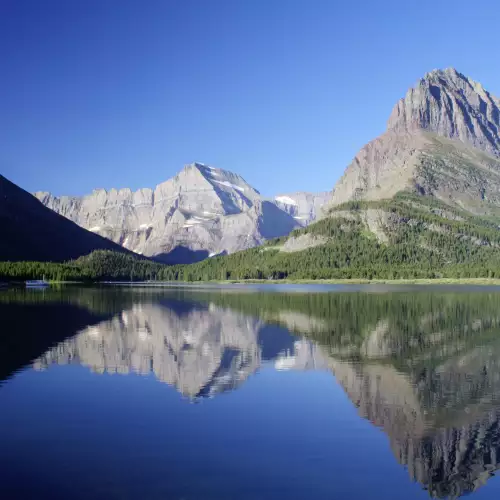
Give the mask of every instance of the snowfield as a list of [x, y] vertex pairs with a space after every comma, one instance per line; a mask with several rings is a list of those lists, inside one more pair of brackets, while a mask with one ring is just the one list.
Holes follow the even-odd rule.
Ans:
[[291, 198], [287, 196], [277, 196], [279, 197], [275, 197], [275, 200], [280, 203], [282, 203], [288, 205], [297, 206], [297, 202]]
[[239, 191], [243, 192], [246, 190], [243, 187], [235, 185], [227, 181], [218, 181], [220, 180], [213, 179], [213, 182], [235, 189]]

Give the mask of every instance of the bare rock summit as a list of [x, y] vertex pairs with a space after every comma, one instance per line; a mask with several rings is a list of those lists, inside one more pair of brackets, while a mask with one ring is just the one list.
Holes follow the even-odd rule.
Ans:
[[400, 99], [394, 108], [388, 121], [387, 129], [397, 133], [414, 132], [422, 130], [435, 133], [440, 136], [461, 141], [500, 157], [500, 100], [485, 90], [481, 84], [470, 79], [452, 68], [443, 70], [434, 70], [423, 77], [414, 88], [409, 89], [404, 98]]
[[213, 256], [245, 249], [261, 244], [267, 239], [285, 235], [300, 225], [295, 218], [272, 202], [265, 199], [238, 174], [199, 163], [193, 163], [186, 166], [175, 176], [152, 189], [146, 188], [134, 192], [129, 189], [111, 190], [98, 189], [83, 197], [56, 197], [46, 192], [39, 192], [34, 194], [44, 205], [76, 223], [82, 227], [107, 238], [131, 251], [168, 263], [189, 263]]
[[500, 100], [484, 89], [482, 85], [466, 77], [453, 68], [442, 70], [434, 70], [426, 75], [396, 104], [389, 118], [386, 132], [362, 148], [334, 187], [331, 200], [326, 209], [353, 200], [377, 200], [390, 198], [400, 191], [410, 191], [435, 197], [447, 203], [476, 214], [500, 215]]

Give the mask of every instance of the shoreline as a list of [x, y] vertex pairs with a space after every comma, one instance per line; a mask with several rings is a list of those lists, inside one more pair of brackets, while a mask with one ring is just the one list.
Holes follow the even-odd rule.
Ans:
[[254, 279], [242, 280], [220, 280], [198, 281], [168, 281], [162, 282], [146, 281], [136, 282], [114, 281], [99, 282], [93, 283], [104, 285], [159, 286], [214, 285], [246, 285], [244, 284], [277, 285], [281, 284], [286, 285], [339, 285], [398, 285], [471, 285], [500, 286], [500, 278], [442, 278], [430, 279], [423, 278], [421, 279], [371, 279], [305, 279], [295, 280], [291, 279], [275, 280], [269, 280], [265, 279], [261, 280]]
[[[500, 286], [500, 278], [431, 278], [409, 279], [363, 279], [300, 279], [266, 280], [268, 279], [228, 280], [188, 281], [97, 281], [93, 282], [85, 281], [64, 281], [48, 280], [51, 286], [71, 285], [90, 286], [125, 286], [158, 287], [207, 286], [230, 285], [350, 285], [466, 285], [489, 286]], [[24, 281], [1, 282], [3, 289], [14, 287], [24, 287]]]

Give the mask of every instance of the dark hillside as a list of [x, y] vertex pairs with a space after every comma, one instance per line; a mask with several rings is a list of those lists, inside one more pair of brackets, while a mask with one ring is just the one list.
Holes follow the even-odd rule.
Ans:
[[80, 257], [99, 249], [130, 253], [122, 247], [105, 238], [84, 229], [60, 215], [47, 208], [33, 196], [0, 175], [0, 260], [19, 261], [49, 261], [60, 262]]

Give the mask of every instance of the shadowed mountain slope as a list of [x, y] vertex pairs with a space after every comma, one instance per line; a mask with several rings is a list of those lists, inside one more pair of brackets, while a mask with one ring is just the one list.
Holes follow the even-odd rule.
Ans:
[[47, 208], [34, 197], [5, 178], [0, 175], [0, 226], [2, 234], [0, 241], [0, 260], [23, 261], [63, 261], [79, 257], [90, 253], [95, 250], [104, 249], [124, 252], [125, 250], [118, 245], [96, 234], [91, 233]]

